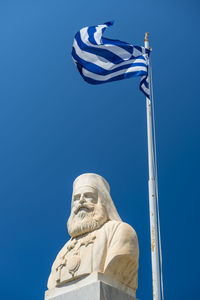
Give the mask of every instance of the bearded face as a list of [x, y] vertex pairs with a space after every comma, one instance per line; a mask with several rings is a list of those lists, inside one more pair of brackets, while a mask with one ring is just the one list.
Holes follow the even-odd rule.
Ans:
[[84, 186], [78, 187], [73, 192], [72, 199], [71, 214], [68, 220], [67, 224], [68, 232], [71, 237], [76, 237], [92, 231], [99, 228], [102, 225], [108, 220], [108, 217], [104, 206], [102, 202], [99, 197], [97, 189], [89, 186]]

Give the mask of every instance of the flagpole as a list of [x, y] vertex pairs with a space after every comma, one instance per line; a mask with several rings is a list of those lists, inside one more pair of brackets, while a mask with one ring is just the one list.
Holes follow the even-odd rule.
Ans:
[[[149, 190], [149, 203], [150, 223], [151, 245], [151, 252], [152, 272], [153, 294], [153, 300], [161, 300], [160, 287], [160, 271], [159, 262], [158, 241], [157, 218], [156, 195], [155, 181], [154, 166], [154, 154], [153, 139], [152, 120], [151, 103], [150, 99], [146, 97], [146, 103], [147, 123], [147, 127], [148, 149], [148, 156], [149, 178], [148, 184]], [[144, 43], [145, 48], [149, 49], [148, 33], [146, 33]], [[149, 80], [149, 85], [151, 90], [150, 81], [150, 77]]]

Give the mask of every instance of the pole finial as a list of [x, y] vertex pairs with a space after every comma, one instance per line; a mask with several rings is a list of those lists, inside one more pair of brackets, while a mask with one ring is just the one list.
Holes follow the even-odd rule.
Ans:
[[145, 37], [144, 41], [148, 41], [149, 32], [147, 32], [145, 33]]

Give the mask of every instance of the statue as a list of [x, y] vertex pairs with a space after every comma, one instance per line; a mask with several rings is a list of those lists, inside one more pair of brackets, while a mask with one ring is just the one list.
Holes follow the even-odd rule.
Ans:
[[135, 291], [137, 288], [138, 266], [138, 259], [139, 253], [137, 235], [133, 228], [126, 223], [122, 222], [111, 198], [109, 185], [104, 178], [95, 174], [87, 173], [80, 176], [74, 181], [71, 208], [71, 214], [68, 220], [67, 225], [68, 231], [71, 238], [64, 246], [58, 254], [53, 264], [50, 276], [48, 282], [48, 290], [59, 287], [69, 282], [90, 274], [96, 272], [105, 274]]

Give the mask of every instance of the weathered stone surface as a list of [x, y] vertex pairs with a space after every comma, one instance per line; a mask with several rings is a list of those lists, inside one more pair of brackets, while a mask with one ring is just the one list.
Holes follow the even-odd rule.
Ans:
[[[129, 290], [122, 286], [117, 283], [112, 282], [115, 286], [112, 286], [111, 284], [112, 279], [97, 273], [86, 277], [82, 280], [74, 282], [70, 284], [70, 283], [59, 288], [56, 288], [48, 292], [47, 290], [45, 300], [80, 300], [78, 299], [85, 300], [136, 300], [135, 296], [132, 290], [130, 288]], [[124, 290], [122, 289], [126, 289], [126, 293]], [[118, 289], [116, 286], [118, 284]]]
[[89, 275], [95, 273], [101, 273], [111, 278], [120, 285], [122, 284], [135, 293], [137, 288], [138, 259], [139, 253], [138, 242], [136, 233], [131, 226], [121, 221], [110, 195], [110, 188], [105, 179], [98, 175], [89, 173], [80, 176], [74, 181], [71, 208], [71, 214], [67, 224], [69, 233], [71, 238], [64, 246], [58, 254], [54, 262], [48, 282], [48, 289], [51, 290], [59, 289], [67, 283]]

